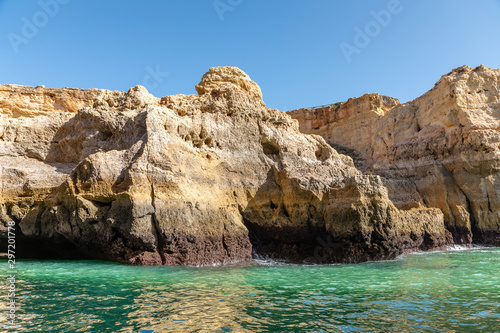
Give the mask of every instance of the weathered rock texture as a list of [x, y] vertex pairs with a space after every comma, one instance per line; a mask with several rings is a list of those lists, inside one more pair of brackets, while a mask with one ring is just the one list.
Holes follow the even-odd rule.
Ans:
[[359, 168], [370, 173], [380, 175], [389, 192], [390, 199], [400, 209], [427, 207], [439, 208], [443, 212], [446, 226], [453, 235], [455, 243], [468, 244], [472, 242], [500, 245], [500, 70], [492, 70], [482, 66], [474, 68], [466, 66], [454, 70], [441, 78], [430, 91], [413, 101], [401, 105], [393, 98], [372, 94], [353, 99], [334, 108], [293, 110], [288, 114], [299, 121], [301, 132], [321, 135], [327, 142], [354, 157]]
[[[95, 258], [141, 264], [208, 264], [240, 261], [250, 259], [253, 251], [259, 255], [296, 260], [306, 259], [318, 262], [348, 262], [392, 258], [406, 251], [441, 247], [453, 241], [443, 222], [447, 213], [418, 201], [411, 207], [393, 204], [380, 176], [363, 174], [355, 167], [351, 158], [338, 153], [321, 136], [300, 134], [297, 122], [287, 114], [265, 107], [259, 87], [242, 71], [233, 67], [210, 68], [196, 87], [198, 95], [179, 95], [156, 98], [139, 85], [126, 93], [103, 90], [49, 89], [42, 87], [0, 86], [0, 236], [4, 248], [8, 223], [16, 225], [18, 256], [64, 258]], [[382, 98], [384, 108], [396, 103], [394, 99]], [[468, 208], [464, 206], [462, 213], [466, 216]]]

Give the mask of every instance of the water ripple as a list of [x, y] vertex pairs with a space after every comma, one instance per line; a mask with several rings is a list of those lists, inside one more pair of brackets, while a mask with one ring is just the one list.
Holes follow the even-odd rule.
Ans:
[[[374, 332], [400, 331], [405, 332], [496, 331], [500, 315], [500, 249], [481, 248], [409, 255], [394, 261], [353, 265], [302, 266], [268, 262], [222, 267], [138, 267], [91, 261], [20, 261], [17, 285], [18, 323], [14, 332], [138, 332], [142, 329], [157, 332]], [[7, 287], [3, 283], [0, 294], [2, 305], [7, 301]], [[3, 315], [0, 320], [0, 327], [8, 328]], [[0, 269], [3, 273], [7, 265], [2, 261]]]

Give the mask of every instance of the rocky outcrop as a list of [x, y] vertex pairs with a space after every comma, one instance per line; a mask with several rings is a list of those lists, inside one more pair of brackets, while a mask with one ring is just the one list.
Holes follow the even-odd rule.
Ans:
[[324, 139], [336, 148], [340, 150], [347, 148], [358, 152], [362, 155], [366, 155], [371, 146], [371, 139], [377, 129], [377, 121], [384, 116], [385, 112], [400, 104], [398, 100], [391, 97], [374, 94], [367, 94], [359, 98], [351, 98], [347, 102], [334, 104], [315, 108], [306, 108], [290, 111], [288, 114], [299, 121], [299, 130], [304, 133], [321, 135]]
[[253, 254], [279, 258], [320, 262], [356, 262], [394, 257], [406, 251], [441, 247], [452, 242], [444, 223], [444, 215], [439, 209], [416, 205], [410, 209], [399, 209], [392, 202], [380, 176], [363, 174], [354, 165], [350, 157], [340, 154], [317, 135], [305, 135], [299, 132], [297, 123], [288, 114], [265, 107], [260, 89], [244, 72], [234, 67], [215, 67], [205, 74], [196, 88], [198, 95], [178, 95], [155, 98], [139, 85], [126, 93], [103, 90], [51, 89], [40, 87], [0, 86], [0, 237], [5, 238], [7, 224], [15, 222], [18, 240], [16, 249], [18, 256], [61, 258], [94, 258], [140, 264], [180, 264], [199, 265], [249, 260]]
[[482, 66], [475, 68], [463, 66], [442, 77], [430, 91], [413, 101], [400, 105], [396, 100], [389, 97], [369, 94], [342, 104], [338, 107], [324, 110], [304, 109], [292, 111], [287, 114], [299, 121], [301, 130], [305, 133], [322, 135], [328, 143], [353, 156], [359, 167], [368, 173], [380, 175], [388, 190], [391, 201], [400, 209], [431, 207], [440, 209], [443, 213], [447, 228], [453, 235], [455, 243], [466, 244], [473, 242], [500, 245], [500, 175], [499, 171], [500, 153], [500, 70], [492, 70]]
[[145, 88], [140, 85], [130, 89], [128, 93], [98, 89], [85, 89], [63, 88], [60, 89], [48, 88], [42, 85], [36, 87], [32, 87], [15, 85], [0, 85], [0, 114], [15, 118], [16, 117], [32, 117], [42, 115], [49, 115], [55, 112], [64, 112], [75, 113], [79, 110], [86, 107], [98, 108], [99, 107], [121, 109], [135, 107], [143, 107], [146, 105], [158, 105], [159, 99], [149, 94]]

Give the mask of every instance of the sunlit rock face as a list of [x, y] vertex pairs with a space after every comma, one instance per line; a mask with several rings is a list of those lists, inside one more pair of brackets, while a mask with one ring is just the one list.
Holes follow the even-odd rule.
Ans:
[[[202, 265], [246, 261], [253, 254], [296, 261], [329, 262], [353, 262], [392, 258], [406, 251], [437, 248], [453, 242], [444, 222], [450, 223], [448, 213], [425, 201], [414, 186], [415, 203], [402, 202], [394, 191], [396, 181], [361, 172], [350, 157], [339, 153], [320, 136], [301, 134], [297, 121], [285, 113], [265, 107], [259, 86], [236, 67], [213, 67], [205, 74], [196, 88], [198, 95], [175, 95], [156, 98], [139, 85], [126, 93], [101, 90], [35, 88], [9, 85], [0, 86], [0, 237], [5, 239], [8, 224], [15, 224], [18, 240], [17, 250], [20, 256], [59, 258], [95, 258], [135, 264]], [[390, 117], [398, 100], [373, 95], [361, 105], [381, 105], [368, 112], [372, 120], [359, 128], [370, 127], [370, 133], [378, 133], [375, 124], [383, 130], [382, 118]], [[368, 149], [374, 157], [367, 165], [382, 174], [391, 173], [390, 150], [382, 153], [376, 139]], [[344, 119], [351, 119], [358, 104], [354, 100], [345, 113]], [[425, 189], [427, 177], [422, 180], [417, 190]], [[365, 136], [361, 142], [367, 142], [372, 136]]]
[[328, 143], [353, 156], [360, 168], [370, 173], [380, 175], [392, 202], [400, 209], [427, 207], [438, 208], [444, 215], [446, 227], [453, 235], [455, 242], [467, 244], [473, 242], [500, 245], [500, 149], [500, 70], [493, 70], [482, 66], [475, 68], [464, 66], [444, 75], [429, 92], [413, 101], [401, 105], [391, 98], [377, 95], [366, 95], [339, 105], [331, 110], [300, 109], [287, 113], [293, 118], [297, 119], [303, 132], [321, 135]]

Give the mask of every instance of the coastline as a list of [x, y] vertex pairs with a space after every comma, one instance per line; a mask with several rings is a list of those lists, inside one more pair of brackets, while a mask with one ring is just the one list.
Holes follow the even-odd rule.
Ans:
[[[16, 259], [24, 257], [107, 260], [138, 265], [207, 265], [246, 261], [252, 259], [252, 253], [292, 261], [317, 263], [351, 263], [395, 258], [403, 253], [477, 243], [500, 245], [500, 219], [495, 212], [500, 203], [495, 193], [500, 177], [495, 166], [498, 161], [500, 119], [496, 117], [498, 90], [494, 84], [500, 72], [482, 66], [475, 68], [464, 66], [444, 75], [429, 92], [414, 101], [402, 104], [394, 98], [372, 94], [316, 109], [283, 112], [265, 107], [260, 87], [237, 67], [212, 67], [195, 87], [199, 95], [174, 95], [157, 98], [139, 85], [126, 92], [92, 89], [58, 89], [9, 85], [0, 86], [0, 154], [2, 158], [0, 169], [0, 237], [6, 238], [7, 226], [14, 226], [17, 239]], [[476, 90], [467, 92], [472, 81]]]

